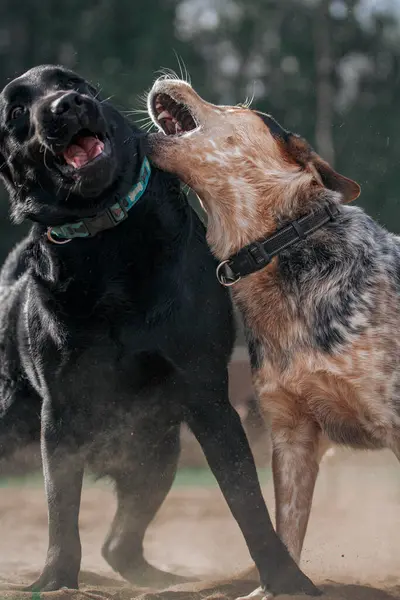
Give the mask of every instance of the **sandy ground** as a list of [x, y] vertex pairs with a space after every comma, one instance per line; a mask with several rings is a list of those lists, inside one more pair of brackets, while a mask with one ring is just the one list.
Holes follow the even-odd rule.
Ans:
[[[302, 562], [303, 568], [324, 591], [324, 600], [388, 600], [400, 597], [400, 466], [392, 455], [387, 453], [352, 453], [340, 452], [324, 462], [319, 479]], [[155, 565], [183, 575], [195, 575], [205, 580], [225, 577], [249, 565], [249, 556], [237, 526], [230, 514], [217, 487], [199, 488], [180, 487], [173, 490], [148, 532], [146, 540], [146, 555]], [[80, 592], [67, 590], [43, 595], [57, 600], [73, 598], [79, 600], [84, 598], [126, 600], [131, 598], [184, 599], [213, 599], [232, 598], [255, 587], [253, 582], [241, 582], [224, 586], [195, 586], [204, 590], [190, 592], [187, 586], [180, 590], [152, 594], [130, 587], [115, 575], [101, 557], [100, 549], [116, 505], [110, 488], [102, 482], [84, 489], [80, 524], [83, 549], [81, 588]], [[32, 594], [10, 591], [10, 583], [28, 583], [34, 579], [43, 565], [47, 543], [47, 515], [43, 489], [40, 485], [0, 488], [0, 526], [1, 536], [0, 559], [0, 598], [32, 598]], [[273, 506], [272, 485], [265, 486], [265, 494], [269, 507]]]

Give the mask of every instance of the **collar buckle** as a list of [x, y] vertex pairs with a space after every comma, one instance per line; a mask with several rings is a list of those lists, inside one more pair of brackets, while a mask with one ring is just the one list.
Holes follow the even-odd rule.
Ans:
[[230, 260], [223, 260], [217, 267], [216, 272], [216, 276], [219, 283], [225, 287], [231, 287], [237, 283], [241, 278], [241, 276], [236, 276], [230, 268], [229, 265]]
[[92, 237], [102, 231], [112, 228], [128, 218], [128, 214], [126, 209], [121, 202], [118, 202], [96, 216], [82, 219], [82, 222], [86, 229], [88, 237]]
[[57, 239], [54, 237], [54, 233], [51, 227], [48, 227], [47, 231], [46, 232], [47, 239], [54, 244], [59, 245], [63, 245], [68, 243], [72, 241], [72, 239], [71, 238], [61, 239]]

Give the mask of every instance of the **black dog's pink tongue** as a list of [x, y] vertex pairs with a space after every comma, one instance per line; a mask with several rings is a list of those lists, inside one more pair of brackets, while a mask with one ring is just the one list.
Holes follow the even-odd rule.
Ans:
[[76, 169], [79, 169], [98, 156], [104, 151], [104, 143], [94, 136], [83, 136], [77, 138], [74, 143], [69, 146], [63, 153], [64, 158], [67, 163]]

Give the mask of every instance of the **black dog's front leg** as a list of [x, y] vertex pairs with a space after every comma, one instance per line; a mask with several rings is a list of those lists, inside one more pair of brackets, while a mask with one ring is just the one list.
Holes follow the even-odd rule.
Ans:
[[39, 579], [27, 589], [35, 591], [50, 591], [59, 589], [63, 587], [78, 588], [78, 577], [81, 559], [81, 548], [78, 525], [81, 492], [84, 467], [83, 457], [72, 444], [68, 436], [69, 420], [61, 417], [55, 418], [51, 411], [44, 405], [42, 416], [42, 455], [46, 494], [48, 505], [49, 531], [49, 542], [45, 566]]
[[217, 480], [227, 502], [243, 534], [252, 557], [259, 571], [263, 590], [277, 594], [306, 592], [311, 595], [319, 595], [318, 591], [309, 579], [300, 570], [275, 532], [263, 498], [252, 454], [238, 414], [229, 403], [227, 391], [217, 394], [215, 389], [203, 389], [197, 384], [193, 389], [192, 401], [186, 405], [187, 413], [187, 422], [201, 445], [209, 465]]

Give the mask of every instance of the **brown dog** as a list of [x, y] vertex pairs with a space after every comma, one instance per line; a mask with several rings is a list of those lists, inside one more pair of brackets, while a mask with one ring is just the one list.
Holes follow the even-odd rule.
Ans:
[[320, 459], [331, 442], [362, 449], [391, 448], [400, 460], [400, 339], [398, 335], [400, 312], [400, 239], [381, 228], [359, 208], [342, 206], [359, 196], [359, 185], [336, 172], [313, 151], [307, 142], [283, 129], [270, 117], [244, 107], [217, 106], [204, 102], [186, 82], [162, 79], [156, 82], [148, 98], [148, 108], [153, 120], [163, 132], [150, 136], [150, 156], [159, 167], [175, 173], [199, 195], [208, 212], [208, 241], [220, 264], [217, 275], [223, 285], [232, 285], [233, 296], [244, 317], [252, 363], [254, 384], [261, 407], [271, 417], [277, 530], [295, 560], [299, 561], [309, 516]]

